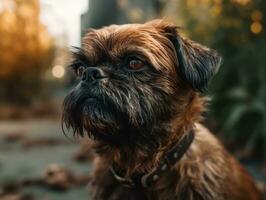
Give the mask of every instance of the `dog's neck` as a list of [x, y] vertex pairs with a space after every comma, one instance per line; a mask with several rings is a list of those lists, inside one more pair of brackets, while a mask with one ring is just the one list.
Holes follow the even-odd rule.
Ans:
[[169, 151], [164, 154], [159, 163], [157, 167], [153, 169], [149, 172], [145, 174], [136, 173], [134, 174], [130, 177], [125, 177], [122, 172], [122, 176], [121, 174], [121, 170], [117, 170], [114, 164], [110, 168], [110, 170], [116, 180], [122, 185], [126, 187], [131, 187], [139, 186], [145, 188], [152, 187], [157, 181], [161, 177], [175, 165], [183, 156], [188, 150], [194, 139], [195, 133], [193, 129], [191, 129], [191, 130], [184, 134], [177, 144], [170, 149]]
[[191, 129], [193, 128], [194, 124], [200, 120], [200, 116], [204, 109], [205, 99], [196, 95], [191, 98], [191, 102], [187, 102], [182, 115], [176, 115], [177, 117], [168, 122], [170, 123], [158, 124], [153, 130], [152, 135], [163, 135], [168, 136], [163, 138], [157, 147], [153, 148], [146, 148], [146, 145], [140, 146], [133, 146], [114, 147], [97, 141], [95, 146], [98, 152], [100, 152], [100, 156], [108, 162], [110, 166], [115, 165], [128, 177], [135, 173], [139, 173], [144, 174], [152, 170], [157, 167], [160, 161], [165, 154], [178, 143], [181, 137]]

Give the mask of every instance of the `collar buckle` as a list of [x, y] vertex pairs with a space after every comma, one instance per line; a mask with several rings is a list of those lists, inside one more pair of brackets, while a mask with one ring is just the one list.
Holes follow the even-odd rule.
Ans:
[[135, 185], [134, 180], [133, 182], [132, 178], [126, 178], [119, 175], [117, 173], [111, 165], [110, 170], [115, 179], [124, 186], [128, 188], [133, 188]]

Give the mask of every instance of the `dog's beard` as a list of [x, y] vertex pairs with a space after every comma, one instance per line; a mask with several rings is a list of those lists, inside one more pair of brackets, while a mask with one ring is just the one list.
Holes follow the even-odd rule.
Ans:
[[155, 94], [152, 88], [147, 86], [139, 87], [124, 81], [116, 81], [115, 84], [108, 82], [108, 84], [104, 84], [100, 82], [89, 86], [80, 86], [83, 84], [79, 84], [65, 99], [64, 102], [63, 121], [67, 128], [72, 128], [74, 133], [82, 136], [86, 133], [92, 138], [114, 144], [134, 144], [134, 141], [139, 141], [139, 137], [146, 138], [147, 140], [151, 139], [145, 134], [140, 134], [144, 132], [152, 132], [152, 129], [159, 119], [163, 120], [168, 112], [166, 110], [169, 106], [165, 108], [161, 105], [167, 105], [165, 102], [168, 96], [162, 91]]

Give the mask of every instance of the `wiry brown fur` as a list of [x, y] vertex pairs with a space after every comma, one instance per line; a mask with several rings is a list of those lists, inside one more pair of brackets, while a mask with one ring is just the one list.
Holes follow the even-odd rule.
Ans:
[[[72, 116], [77, 114], [75, 105], [76, 98], [75, 94], [66, 99], [63, 119], [67, 126], [72, 127], [76, 133], [82, 135], [83, 129], [87, 131], [91, 137], [96, 139], [92, 141], [92, 147], [96, 152], [93, 162], [95, 167], [91, 184], [91, 190], [94, 200], [152, 200], [261, 200], [260, 195], [250, 177], [240, 164], [230, 155], [210, 132], [199, 123], [207, 101], [199, 92], [205, 89], [209, 80], [217, 71], [221, 60], [216, 52], [180, 36], [173, 25], [162, 21], [154, 21], [144, 24], [131, 24], [119, 26], [114, 25], [97, 30], [90, 30], [84, 38], [83, 43], [83, 61], [92, 66], [97, 66], [106, 70], [105, 65], [113, 66], [113, 78], [101, 80], [100, 91], [108, 94], [111, 98], [116, 100], [119, 106], [122, 102], [127, 109], [121, 113], [128, 117], [127, 131], [137, 130], [133, 133], [124, 133], [120, 136], [127, 134], [129, 138], [133, 135], [134, 140], [125, 141], [121, 144], [115, 144], [98, 138], [105, 132], [112, 130], [114, 135], [119, 135], [124, 122], [119, 121], [116, 116], [110, 115], [109, 124], [97, 122], [92, 116], [76, 118]], [[181, 159], [150, 188], [126, 188], [116, 181], [110, 172], [110, 166], [114, 165], [123, 171], [125, 177], [129, 177], [135, 174], [145, 174], [156, 168], [165, 153], [175, 145], [183, 135], [191, 129], [195, 129], [195, 138], [189, 149]], [[132, 98], [122, 101], [124, 93], [116, 93], [114, 83], [119, 84], [116, 89], [120, 90], [129, 83], [119, 79], [115, 71], [120, 59], [125, 56], [132, 53], [140, 55], [153, 67], [146, 75], [129, 74], [127, 78], [134, 82], [133, 87], [143, 95], [137, 96], [148, 102], [143, 108], [134, 99], [136, 94], [132, 92]], [[147, 115], [141, 116], [142, 123], [135, 113], [142, 111], [145, 107]], [[96, 129], [99, 133], [93, 133]], [[105, 110], [101, 112], [110, 112]]]
[[[262, 197], [247, 171], [227, 152], [219, 141], [204, 127], [197, 122], [194, 127], [196, 135], [195, 140], [188, 151], [181, 160], [152, 187], [144, 190], [145, 195], [147, 195], [147, 199], [154, 200], [262, 200]], [[113, 161], [120, 163], [120, 151], [111, 151], [112, 153], [102, 157], [96, 156], [94, 160], [95, 169], [92, 175], [94, 178], [91, 184], [91, 191], [95, 196], [95, 200], [106, 199], [110, 200], [127, 199], [141, 199], [133, 195], [136, 193], [140, 193], [144, 191], [134, 191], [131, 195], [129, 189], [122, 186], [114, 179], [109, 170], [109, 168]], [[121, 163], [121, 166], [126, 166], [128, 176], [135, 172], [146, 173], [155, 168], [163, 154], [172, 146], [172, 141], [178, 141], [179, 136], [178, 132], [173, 131], [167, 144], [160, 149], [154, 155], [150, 155], [150, 160], [140, 159], [141, 155], [126, 154], [127, 158], [131, 157], [135, 157], [140, 160], [139, 165], [135, 166], [125, 165], [125, 163]], [[202, 99], [197, 99], [198, 102], [192, 103], [190, 112], [196, 113], [202, 111]], [[124, 196], [126, 194], [133, 197]], [[184, 118], [184, 121], [189, 120]]]

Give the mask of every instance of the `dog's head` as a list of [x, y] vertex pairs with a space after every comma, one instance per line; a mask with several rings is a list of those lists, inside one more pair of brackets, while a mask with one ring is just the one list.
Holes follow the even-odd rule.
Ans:
[[157, 20], [142, 24], [114, 25], [97, 30], [90, 30], [83, 39], [83, 48], [73, 51], [74, 59], [71, 65], [80, 80], [78, 84], [65, 99], [64, 104], [63, 121], [67, 127], [73, 128], [75, 134], [83, 135], [86, 131], [91, 138], [114, 145], [136, 145], [137, 141], [149, 142], [156, 139], [153, 133], [153, 129], [172, 120], [174, 116], [183, 114], [176, 106], [182, 97], [184, 102], [190, 102], [184, 96], [188, 93], [198, 93], [205, 90], [211, 77], [217, 72], [221, 59], [215, 51], [181, 37], [178, 33], [176, 27], [171, 24]]

